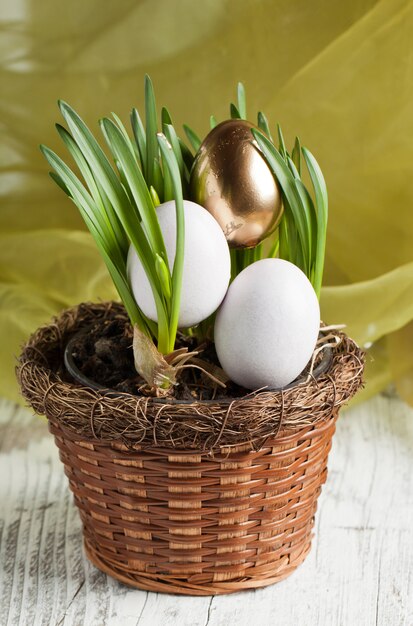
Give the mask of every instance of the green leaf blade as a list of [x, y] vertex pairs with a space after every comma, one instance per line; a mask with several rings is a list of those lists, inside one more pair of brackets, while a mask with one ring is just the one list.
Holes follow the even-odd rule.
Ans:
[[138, 150], [140, 158], [141, 168], [144, 176], [146, 177], [147, 170], [146, 169], [146, 133], [142, 121], [136, 108], [133, 108], [131, 114], [131, 124], [134, 137]]
[[[146, 183], [126, 140], [121, 132], [113, 122], [109, 118], [105, 118], [101, 121], [107, 137], [109, 141], [109, 146], [115, 157], [119, 160], [125, 175], [126, 179], [139, 211], [149, 243], [154, 253], [157, 253], [165, 258], [166, 254], [163, 238], [151, 196]], [[127, 214], [128, 222], [131, 216]]]
[[231, 119], [242, 119], [241, 114], [238, 109], [236, 105], [234, 103], [230, 103], [230, 115]]
[[279, 151], [282, 156], [286, 161], [287, 153], [286, 146], [281, 127], [278, 123], [277, 125], [277, 131], [279, 143]]
[[185, 175], [185, 166], [180, 145], [176, 132], [174, 128], [171, 124], [165, 124], [164, 129], [164, 134], [169, 142], [173, 150], [176, 160], [178, 164], [180, 176], [182, 180]]
[[301, 146], [300, 141], [298, 137], [296, 137], [294, 145], [292, 152], [292, 159], [300, 176], [301, 176]]
[[315, 263], [314, 276], [314, 287], [318, 296], [320, 295], [324, 268], [325, 251], [328, 219], [328, 195], [325, 180], [321, 170], [315, 158], [309, 150], [302, 146], [302, 153], [307, 166], [314, 189], [315, 195], [317, 214], [317, 242]]
[[158, 131], [155, 96], [152, 82], [149, 76], [145, 74], [145, 108], [146, 130], [146, 179], [148, 186], [153, 185], [157, 188], [154, 179], [154, 160], [158, 158], [158, 146], [156, 138], [156, 135]]
[[185, 133], [194, 151], [197, 152], [199, 149], [201, 145], [201, 141], [197, 134], [188, 125], [184, 124], [183, 127]]
[[272, 142], [272, 138], [267, 118], [263, 112], [259, 112], [258, 114], [257, 123], [258, 121], [258, 126], [268, 137]]
[[128, 247], [128, 242], [123, 229], [112, 206], [108, 200], [101, 186], [98, 184], [88, 163], [82, 152], [72, 136], [62, 125], [56, 123], [56, 128], [60, 136], [74, 160], [79, 169], [92, 196], [96, 205], [116, 240], [120, 250], [126, 255]]
[[266, 136], [260, 131], [256, 129], [251, 129], [254, 137], [271, 170], [281, 186], [286, 202], [284, 202], [285, 209], [291, 209], [293, 219], [296, 226], [300, 243], [303, 249], [303, 257], [307, 275], [310, 273], [309, 260], [309, 235], [306, 217], [305, 216], [305, 210], [293, 176], [287, 164], [281, 154]]
[[161, 118], [162, 126], [167, 125], [173, 125], [172, 119], [170, 114], [167, 108], [166, 107], [162, 107], [161, 112]]
[[237, 86], [237, 95], [238, 111], [241, 118], [242, 119], [246, 120], [247, 118], [246, 97], [245, 88], [242, 82], [239, 82]]
[[185, 221], [182, 186], [178, 164], [171, 146], [166, 138], [163, 134], [158, 134], [158, 140], [163, 159], [169, 171], [173, 188], [174, 194], [176, 213], [176, 248], [174, 264], [172, 274], [172, 297], [170, 321], [170, 330], [171, 350], [173, 350], [172, 342], [174, 343], [178, 326], [181, 299], [184, 258], [185, 236]]

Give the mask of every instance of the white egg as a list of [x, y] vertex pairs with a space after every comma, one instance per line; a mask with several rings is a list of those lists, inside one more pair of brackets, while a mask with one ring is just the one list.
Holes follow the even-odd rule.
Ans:
[[310, 281], [300, 269], [292, 263], [278, 259], [264, 259], [250, 265], [239, 274], [230, 286], [226, 296], [218, 312], [215, 325], [215, 346], [220, 363], [230, 378], [236, 383], [249, 389], [284, 387], [293, 381], [302, 371], [310, 360], [318, 337], [320, 321], [320, 313], [318, 300]]
[[[179, 327], [187, 327], [195, 325], [205, 319], [217, 309], [226, 294], [230, 278], [230, 254], [226, 239], [218, 223], [206, 209], [193, 202], [184, 200], [185, 232], [184, 261], [181, 301], [179, 320]], [[134, 296], [138, 305], [146, 316], [153, 321], [157, 321], [157, 311], [151, 287], [141, 263], [133, 246], [131, 245], [128, 256], [128, 274]], [[176, 248], [176, 210], [174, 201], [170, 201], [157, 206], [157, 214], [164, 240], [170, 267], [172, 272]]]

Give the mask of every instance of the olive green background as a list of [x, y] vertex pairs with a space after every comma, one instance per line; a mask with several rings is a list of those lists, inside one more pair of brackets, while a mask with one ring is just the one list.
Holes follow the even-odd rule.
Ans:
[[361, 397], [373, 394], [393, 379], [404, 397], [413, 403], [413, 3], [405, 0], [295, 0], [202, 0], [132, 0], [70, 0], [2, 0], [0, 20], [1, 124], [0, 296], [0, 394], [17, 400], [19, 394], [14, 379], [14, 363], [19, 347], [28, 334], [62, 308], [84, 300], [113, 297], [114, 292], [104, 268], [73, 204], [51, 182], [37, 144], [42, 142], [64, 154], [53, 125], [59, 118], [56, 99], [67, 99], [97, 132], [97, 118], [114, 110], [126, 121], [133, 104], [142, 110], [143, 76], [147, 71], [154, 81], [158, 103], [168, 105], [177, 127], [185, 121], [201, 134], [206, 133], [210, 113], [225, 119], [239, 79], [245, 83], [251, 120], [261, 108], [274, 126], [279, 120], [290, 143], [296, 133], [318, 158], [327, 179], [330, 196], [330, 216], [325, 281], [322, 297], [322, 318], [329, 323], [347, 323], [349, 333], [368, 350], [367, 386]]

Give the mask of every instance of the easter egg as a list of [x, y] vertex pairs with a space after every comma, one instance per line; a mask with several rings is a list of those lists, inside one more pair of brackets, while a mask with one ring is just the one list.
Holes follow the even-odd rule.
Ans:
[[216, 350], [221, 365], [231, 379], [238, 384], [252, 390], [263, 388], [281, 388], [295, 380], [303, 370], [312, 356], [318, 336], [320, 323], [319, 303], [315, 291], [305, 274], [295, 265], [287, 261], [279, 259], [263, 259], [252, 264], [242, 271], [233, 281], [217, 314], [214, 333]]
[[[185, 233], [184, 260], [180, 311], [178, 323], [180, 327], [189, 327], [197, 324], [206, 318], [217, 309], [224, 297], [227, 290], [230, 277], [230, 257], [228, 245], [220, 227], [213, 217], [202, 207], [190, 201], [184, 200]], [[129, 279], [136, 302], [145, 315], [153, 321], [157, 321], [157, 314], [155, 302], [150, 284], [143, 267], [133, 246], [129, 250], [127, 266]], [[157, 215], [164, 241], [170, 267], [172, 272], [176, 249], [176, 210], [174, 201], [170, 201], [157, 206]]]
[[281, 219], [283, 208], [280, 188], [262, 155], [253, 144], [254, 138], [251, 132], [252, 124], [239, 119], [224, 121], [211, 130], [199, 148], [191, 171], [190, 186], [190, 194], [192, 199], [206, 208], [219, 223], [231, 247], [253, 247], [273, 232]]

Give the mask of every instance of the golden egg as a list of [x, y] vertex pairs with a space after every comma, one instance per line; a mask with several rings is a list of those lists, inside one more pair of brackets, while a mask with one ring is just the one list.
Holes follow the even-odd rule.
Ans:
[[253, 144], [254, 139], [251, 130], [255, 125], [239, 119], [225, 121], [216, 126], [207, 136], [201, 145], [195, 158], [191, 173], [190, 188], [191, 199], [206, 208], [219, 223], [231, 247], [253, 247], [273, 232], [281, 219], [283, 208], [280, 188], [267, 164], [257, 148]]

